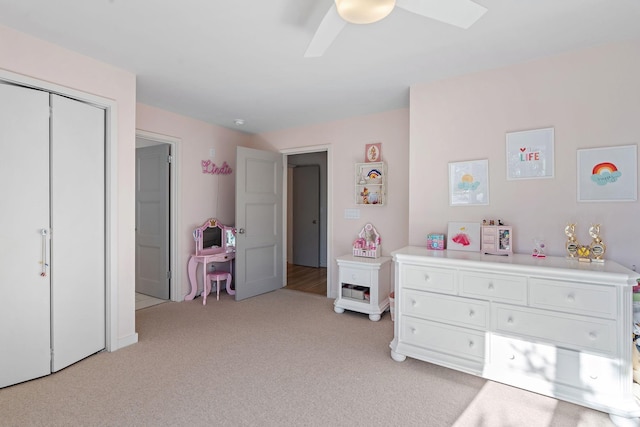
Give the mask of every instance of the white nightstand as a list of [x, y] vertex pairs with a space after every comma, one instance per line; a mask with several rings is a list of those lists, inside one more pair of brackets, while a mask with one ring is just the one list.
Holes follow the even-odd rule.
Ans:
[[346, 255], [336, 258], [339, 269], [339, 282], [338, 295], [334, 303], [334, 312], [343, 313], [344, 309], [369, 314], [370, 321], [380, 321], [381, 314], [389, 308], [389, 295], [391, 291], [391, 257], [368, 258]]

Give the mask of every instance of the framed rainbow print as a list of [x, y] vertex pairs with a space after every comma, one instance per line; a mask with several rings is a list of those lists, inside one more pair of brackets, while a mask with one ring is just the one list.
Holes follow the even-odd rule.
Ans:
[[449, 198], [451, 206], [485, 205], [489, 205], [488, 159], [449, 163]]
[[637, 201], [637, 145], [623, 146], [577, 150], [577, 201], [582, 202]]

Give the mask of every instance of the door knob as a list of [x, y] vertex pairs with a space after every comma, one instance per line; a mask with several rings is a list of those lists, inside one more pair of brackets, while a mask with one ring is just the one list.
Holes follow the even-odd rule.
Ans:
[[312, 224], [317, 224], [317, 220], [312, 220]]
[[239, 228], [238, 231], [239, 234], [244, 234], [245, 232], [246, 231], [242, 228]]

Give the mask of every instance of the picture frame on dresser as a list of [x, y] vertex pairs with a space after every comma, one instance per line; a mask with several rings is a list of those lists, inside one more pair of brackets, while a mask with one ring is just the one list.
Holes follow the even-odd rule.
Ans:
[[448, 222], [447, 245], [447, 249], [457, 251], [466, 251], [479, 252], [481, 247], [481, 223], [465, 222]]

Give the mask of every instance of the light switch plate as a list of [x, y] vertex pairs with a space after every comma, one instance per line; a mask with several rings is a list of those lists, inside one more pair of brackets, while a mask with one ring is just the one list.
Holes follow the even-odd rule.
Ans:
[[345, 209], [344, 214], [344, 218], [347, 219], [359, 219], [360, 217], [360, 210], [358, 209]]

